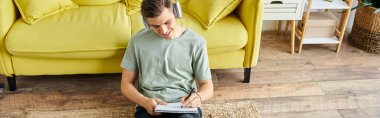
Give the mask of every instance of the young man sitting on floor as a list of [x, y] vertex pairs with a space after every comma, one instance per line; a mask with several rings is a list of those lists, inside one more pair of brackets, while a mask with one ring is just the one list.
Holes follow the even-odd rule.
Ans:
[[[163, 117], [175, 117], [179, 118], [190, 117], [198, 118], [202, 117], [202, 112], [200, 108], [202, 102], [211, 98], [213, 93], [213, 85], [211, 79], [211, 74], [208, 61], [206, 42], [203, 37], [189, 29], [179, 26], [176, 22], [175, 16], [172, 10], [172, 4], [170, 0], [143, 0], [141, 7], [142, 16], [146, 18], [149, 24], [150, 28], [143, 29], [133, 36], [129, 43], [122, 61], [121, 67], [123, 68], [121, 84], [122, 93], [131, 101], [137, 104], [135, 115], [136, 118]], [[173, 114], [167, 113], [158, 113], [154, 112], [155, 107], [159, 104], [173, 103], [180, 102], [186, 107], [191, 107], [198, 108], [198, 114], [190, 113]], [[198, 92], [190, 93], [193, 88], [197, 89], [196, 80], [199, 84]], [[185, 99], [190, 94], [190, 98]]]

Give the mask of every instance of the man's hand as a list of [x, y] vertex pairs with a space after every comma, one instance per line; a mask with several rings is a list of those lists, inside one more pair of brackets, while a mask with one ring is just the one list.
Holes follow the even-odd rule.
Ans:
[[185, 98], [188, 96], [185, 96], [181, 98], [181, 102], [184, 107], [190, 107], [195, 108], [200, 107], [202, 103], [201, 98], [200, 96], [195, 93], [192, 93], [189, 98], [185, 100]]
[[162, 114], [160, 113], [154, 112], [155, 109], [158, 104], [162, 105], [166, 105], [167, 103], [162, 101], [162, 100], [155, 98], [150, 98], [152, 99], [148, 99], [144, 101], [144, 102], [140, 105], [145, 108], [150, 115], [155, 115], [153, 116], [160, 115]]

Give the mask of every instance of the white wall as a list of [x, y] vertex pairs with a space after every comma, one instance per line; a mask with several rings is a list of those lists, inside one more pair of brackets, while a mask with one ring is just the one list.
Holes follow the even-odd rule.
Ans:
[[[353, 25], [355, 14], [356, 10], [352, 10], [354, 11], [351, 11], [349, 19], [347, 25], [346, 32], [351, 32], [351, 29]], [[353, 4], [352, 8], [353, 7], [357, 6], [358, 2], [357, 0], [354, 0]]]
[[262, 30], [265, 31], [276, 31], [277, 29], [278, 21], [265, 21], [267, 20], [263, 21], [263, 23]]

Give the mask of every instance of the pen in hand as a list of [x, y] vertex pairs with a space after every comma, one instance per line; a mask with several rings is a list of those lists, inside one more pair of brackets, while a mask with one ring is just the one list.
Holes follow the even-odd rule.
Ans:
[[[185, 101], [189, 98], [194, 91], [194, 88], [192, 88], [189, 94], [184, 100]], [[181, 107], [182, 109], [184, 105], [181, 105]]]

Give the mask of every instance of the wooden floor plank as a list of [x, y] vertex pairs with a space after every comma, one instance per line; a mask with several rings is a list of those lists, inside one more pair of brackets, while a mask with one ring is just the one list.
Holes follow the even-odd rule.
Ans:
[[319, 95], [324, 95], [323, 91], [320, 88], [316, 83], [312, 83], [308, 82], [306, 83], [301, 83], [279, 84], [244, 84], [244, 83], [240, 85], [222, 85], [215, 87], [215, 90], [213, 100], [231, 99], [252, 98], [274, 97], [294, 96], [298, 96]]
[[111, 106], [116, 105], [133, 105], [123, 96], [122, 96], [120, 91], [116, 91], [102, 90], [103, 91], [85, 92], [34, 92], [30, 93], [26, 92], [22, 93], [15, 93], [4, 95], [0, 102], [1, 109], [17, 109], [26, 108], [31, 109], [44, 108], [61, 109], [80, 108], [84, 108], [107, 105]]
[[26, 112], [25, 109], [14, 109], [8, 108], [10, 109], [0, 109], [0, 117], [3, 118], [22, 118], [26, 116]]
[[[336, 67], [338, 68], [318, 69], [310, 69], [295, 71], [291, 70], [269, 71], [258, 71], [252, 72], [251, 77], [251, 83], [257, 84], [274, 83], [282, 83], [303, 82], [307, 82], [311, 81], [315, 82], [330, 81], [356, 80], [373, 79], [380, 79], [380, 71], [375, 67], [352, 68], [348, 68]], [[224, 85], [224, 84], [229, 85], [235, 83], [240, 83], [243, 78], [244, 72], [237, 72], [232, 70], [231, 72], [227, 71], [220, 71], [216, 73], [219, 79], [219, 84]]]
[[259, 60], [259, 64], [254, 68], [254, 70], [259, 71], [273, 71], [288, 70], [292, 70], [296, 71], [310, 69], [326, 69], [339, 67], [346, 68], [351, 68], [372, 67], [379, 67], [380, 65], [380, 59], [376, 56], [372, 57], [350, 57], [349, 59], [345, 58], [341, 58], [331, 57], [325, 59], [315, 58], [309, 59], [305, 58], [297, 59], [271, 59]]
[[348, 109], [338, 110], [339, 112], [342, 116], [342, 118], [380, 118], [380, 107], [376, 107], [374, 108], [355, 109]]
[[267, 59], [263, 60], [259, 59], [258, 65], [254, 68], [254, 71], [272, 71], [289, 70], [295, 70], [293, 71], [300, 70], [312, 69], [316, 69], [318, 68], [316, 64], [313, 64], [311, 59]]
[[321, 59], [312, 59], [311, 62], [312, 64], [317, 65], [318, 65], [317, 69], [324, 69], [332, 67], [357, 67], [355, 68], [362, 67], [379, 67], [380, 65], [380, 60], [378, 56], [373, 56], [369, 57], [356, 57], [344, 58], [340, 58], [332, 57], [325, 60]]
[[301, 112], [295, 112], [277, 113], [264, 113], [260, 114], [261, 116], [261, 118], [342, 118], [338, 111], [336, 110], [331, 110], [327, 111], [319, 111]]
[[[260, 84], [279, 83], [285, 83], [304, 82], [309, 82], [313, 79], [310, 75], [309, 71], [293, 71], [283, 70], [281, 71], [256, 71], [251, 73], [250, 82], [250, 83], [255, 84]], [[241, 83], [241, 79], [242, 81], [244, 73], [242, 72], [223, 72], [221, 73], [217, 73], [217, 75], [220, 81], [219, 82], [220, 85], [229, 85], [237, 83]]]
[[121, 80], [120, 74], [90, 74], [88, 75], [60, 75], [46, 76], [48, 75], [40, 76], [18, 76], [17, 79], [17, 87], [18, 87], [17, 91], [11, 93], [26, 92], [40, 92], [38, 91], [47, 92], [63, 92], [92, 91], [118, 89], [120, 90], [120, 78]]
[[352, 80], [356, 80], [375, 79], [380, 79], [380, 70], [377, 69], [377, 67], [336, 67], [338, 68], [319, 69], [314, 70], [310, 70], [310, 76], [314, 78], [311, 80], [317, 82], [326, 81], [335, 81]]
[[380, 95], [376, 94], [370, 94], [366, 95], [362, 95], [358, 96], [352, 95], [331, 95], [311, 96], [289, 97], [267, 98], [259, 98], [255, 99], [258, 110], [261, 113], [268, 113], [291, 112], [314, 111], [332, 110], [341, 109], [354, 109], [363, 108], [380, 107]]
[[319, 82], [319, 84], [323, 91], [327, 94], [346, 94], [350, 95], [365, 94], [374, 94], [378, 93], [380, 96], [380, 79], [367, 79], [365, 80], [355, 80], [337, 81], [333, 81]]

